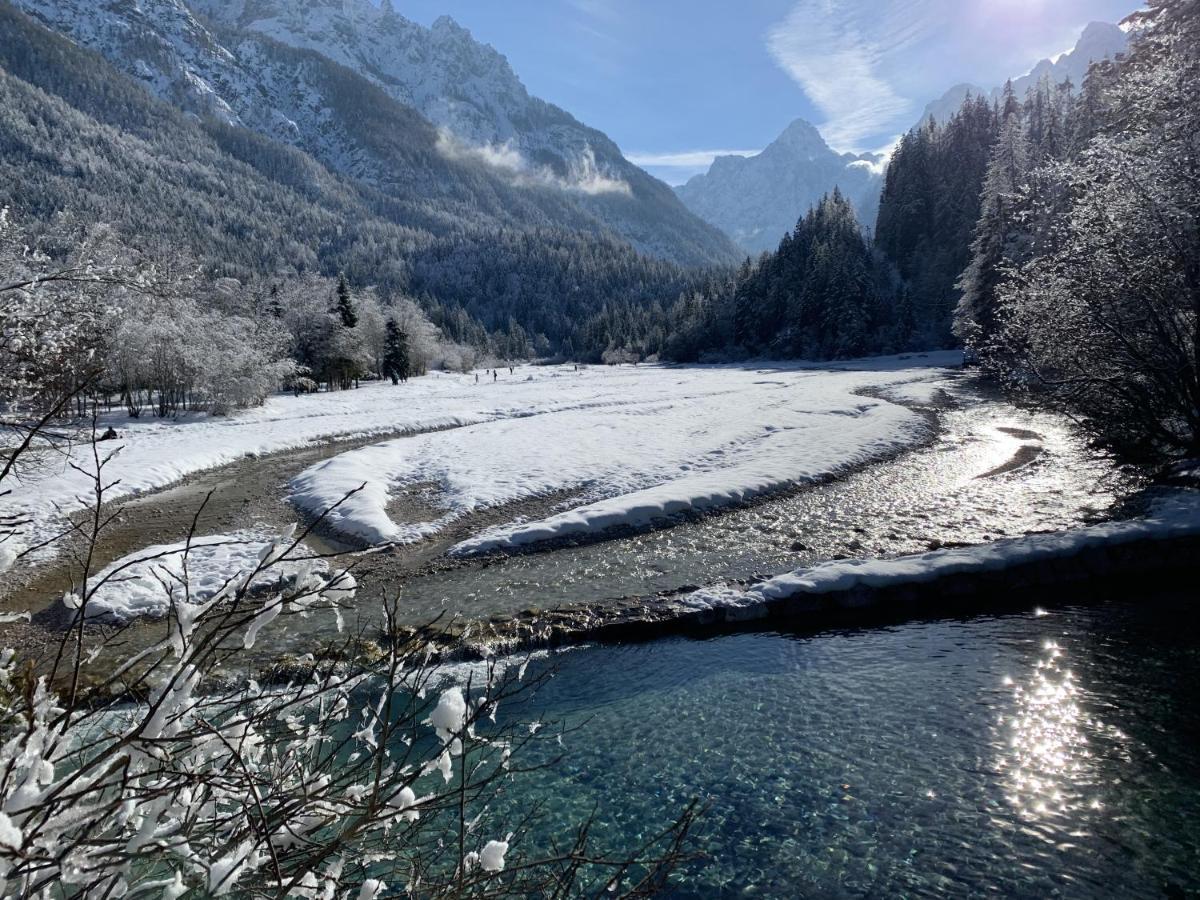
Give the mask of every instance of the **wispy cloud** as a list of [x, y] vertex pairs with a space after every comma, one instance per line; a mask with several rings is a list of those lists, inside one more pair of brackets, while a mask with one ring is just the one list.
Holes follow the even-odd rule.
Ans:
[[826, 140], [838, 150], [860, 149], [863, 141], [886, 130], [911, 114], [916, 104], [897, 89], [894, 69], [900, 65], [906, 51], [927, 34], [934, 19], [929, 0], [883, 0], [877, 3], [859, 3], [846, 0], [799, 0], [786, 17], [767, 32], [767, 48], [777, 63], [795, 80], [826, 117], [820, 128]]
[[614, 23], [620, 20], [621, 14], [613, 0], [568, 0], [570, 6], [579, 12], [592, 19], [603, 22]]
[[757, 150], [700, 150], [660, 153], [634, 153], [626, 154], [626, 158], [636, 165], [644, 167], [670, 167], [693, 168], [710, 166], [717, 156], [754, 156], [762, 151]]
[[548, 166], [534, 166], [511, 143], [476, 145], [464, 142], [447, 129], [441, 128], [436, 148], [442, 155], [450, 159], [472, 161], [483, 164], [504, 176], [513, 184], [520, 187], [546, 187], [593, 196], [605, 194], [631, 194], [631, 187], [622, 179], [610, 176], [601, 169], [591, 148], [587, 147], [575, 159], [568, 161], [566, 175], [560, 175]]

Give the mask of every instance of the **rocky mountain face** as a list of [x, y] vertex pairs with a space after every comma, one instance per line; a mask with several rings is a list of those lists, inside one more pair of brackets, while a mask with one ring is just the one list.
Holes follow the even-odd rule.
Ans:
[[753, 157], [719, 156], [706, 174], [698, 175], [675, 189], [687, 207], [702, 218], [725, 231], [744, 250], [752, 254], [775, 249], [783, 235], [793, 229], [799, 219], [826, 194], [838, 188], [852, 204], [861, 224], [872, 227], [878, 207], [881, 157], [871, 154], [838, 154], [829, 147], [813, 125], [798, 118], [764, 151]]
[[[1086, 27], [1073, 49], [1054, 60], [1042, 59], [1026, 74], [1012, 80], [1012, 86], [1018, 97], [1023, 97], [1027, 90], [1045, 79], [1057, 84], [1069, 82], [1076, 88], [1081, 85], [1092, 63], [1114, 58], [1128, 50], [1130, 35], [1118, 25], [1093, 21]], [[926, 122], [931, 116], [941, 123], [958, 111], [967, 96], [986, 96], [994, 100], [999, 98], [1003, 92], [1003, 86], [986, 89], [976, 85], [964, 83], [950, 88], [946, 93], [926, 106], [920, 121]]]
[[[16, 7], [81, 45], [96, 51], [158, 96], [188, 112], [248, 129], [306, 151], [332, 169], [388, 190], [400, 189], [433, 198], [464, 193], [445, 178], [466, 179], [469, 193], [486, 193], [490, 182], [528, 194], [537, 212], [526, 224], [536, 227], [551, 225], [613, 233], [643, 252], [689, 266], [729, 263], [739, 255], [723, 233], [689, 213], [668, 187], [626, 161], [611, 140], [558, 108], [529, 95], [504, 57], [446, 17], [427, 29], [398, 15], [389, 2], [378, 8], [366, 0], [11, 0]], [[467, 210], [448, 205], [443, 211], [448, 227]]]

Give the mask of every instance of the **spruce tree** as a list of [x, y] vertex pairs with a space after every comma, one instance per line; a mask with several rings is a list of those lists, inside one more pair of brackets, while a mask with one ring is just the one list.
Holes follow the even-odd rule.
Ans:
[[1020, 261], [1027, 253], [1026, 241], [1019, 215], [1019, 191], [1030, 172], [1030, 151], [1028, 127], [1010, 84], [1006, 88], [1001, 107], [1002, 124], [989, 164], [981, 201], [981, 211], [971, 248], [971, 259], [959, 282], [962, 296], [955, 314], [955, 333], [966, 347], [976, 352], [991, 342], [997, 331], [997, 310], [996, 290], [1001, 281], [1004, 268]]
[[390, 379], [394, 385], [407, 381], [410, 375], [410, 362], [407, 336], [393, 319], [389, 319], [386, 324], [385, 344], [383, 364], [383, 374]]
[[357, 325], [358, 319], [351, 294], [344, 276], [340, 275], [336, 291], [336, 311], [343, 325], [347, 328], [353, 328]]

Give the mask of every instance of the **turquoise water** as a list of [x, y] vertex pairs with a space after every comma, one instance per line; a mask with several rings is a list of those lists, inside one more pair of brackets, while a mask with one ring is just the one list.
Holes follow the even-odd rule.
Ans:
[[525, 763], [566, 756], [546, 770], [521, 776], [488, 814], [494, 822], [541, 801], [548, 811], [522, 846], [529, 853], [570, 837], [571, 828], [595, 810], [594, 840], [602, 847], [631, 846], [666, 824], [694, 796], [711, 804], [690, 844], [704, 856], [684, 867], [673, 884], [674, 897], [901, 896], [1153, 897], [1193, 895], [1200, 887], [1200, 625], [1185, 599], [1158, 598], [1123, 604], [809, 635], [760, 633], [576, 650], [552, 659], [556, 673], [531, 705], [508, 713], [526, 719], [541, 714], [575, 730], [558, 741], [548, 728], [522, 758]]

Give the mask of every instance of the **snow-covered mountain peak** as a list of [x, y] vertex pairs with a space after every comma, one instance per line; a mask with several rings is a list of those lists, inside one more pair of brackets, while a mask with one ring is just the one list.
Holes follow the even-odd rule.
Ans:
[[827, 193], [837, 187], [850, 199], [865, 226], [873, 225], [879, 192], [878, 158], [838, 153], [830, 148], [814, 125], [803, 119], [795, 119], [762, 153], [752, 157], [718, 156], [707, 173], [694, 177], [675, 191], [695, 214], [726, 231], [744, 249], [751, 252], [774, 249], [785, 232]]
[[796, 149], [827, 149], [826, 143], [815, 126], [802, 118], [797, 118], [791, 122], [769, 147]]
[[[1095, 21], [1088, 24], [1073, 48], [1052, 60], [1047, 58], [1040, 61], [1026, 74], [1011, 80], [1012, 87], [1019, 97], [1045, 78], [1060, 85], [1069, 81], [1076, 89], [1081, 85], [1092, 63], [1117, 57], [1128, 49], [1130, 35], [1126, 30], [1115, 24]], [[925, 123], [931, 116], [938, 122], [944, 122], [957, 112], [968, 95], [997, 99], [1004, 88], [997, 86], [990, 90], [971, 84], [960, 84], [949, 89], [941, 97], [927, 105], [920, 121]]]

